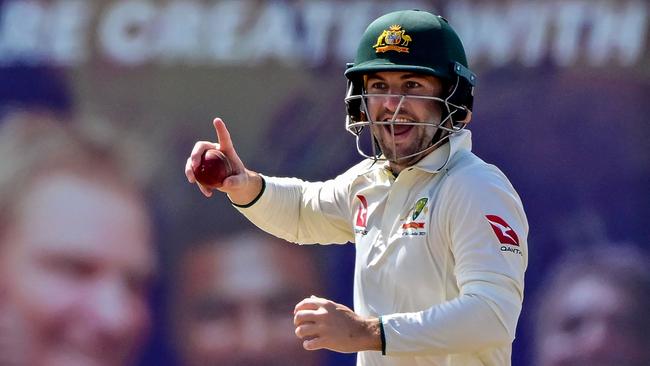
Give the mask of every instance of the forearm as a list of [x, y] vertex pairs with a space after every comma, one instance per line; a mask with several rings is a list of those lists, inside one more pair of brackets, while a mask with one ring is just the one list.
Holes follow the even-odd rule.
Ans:
[[475, 352], [488, 347], [501, 347], [510, 345], [513, 340], [518, 317], [521, 307], [518, 300], [506, 295], [489, 296], [473, 293], [460, 296], [452, 300], [420, 312], [384, 315], [381, 319], [386, 343], [386, 354], [443, 354]]
[[258, 227], [276, 236], [291, 242], [307, 244], [318, 243], [326, 244], [331, 243], [345, 243], [353, 239], [351, 230], [341, 209], [322, 197], [327, 195], [322, 193], [323, 183], [311, 183], [292, 178], [263, 177], [261, 184], [264, 189], [259, 197], [253, 197], [254, 203], [246, 202], [246, 206], [236, 206], [239, 211]]

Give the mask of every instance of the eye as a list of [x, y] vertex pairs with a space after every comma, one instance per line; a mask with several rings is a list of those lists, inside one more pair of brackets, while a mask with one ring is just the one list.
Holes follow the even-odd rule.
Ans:
[[388, 84], [382, 81], [372, 81], [368, 83], [368, 91], [374, 92], [378, 92], [387, 90], [388, 88]]
[[413, 80], [408, 80], [407, 82], [406, 80], [405, 86], [407, 90], [412, 89], [417, 89], [423, 87], [421, 86], [423, 85], [418, 82]]
[[60, 256], [53, 256], [47, 259], [45, 263], [50, 273], [65, 277], [76, 281], [88, 279], [93, 276], [97, 269], [96, 265], [90, 260], [83, 258], [73, 257], [75, 256], [58, 255]]
[[286, 316], [288, 310], [293, 309], [294, 305], [302, 298], [309, 296], [305, 293], [301, 293], [300, 291], [287, 290], [279, 291], [266, 299], [266, 309], [268, 310], [268, 314], [282, 317]]
[[577, 316], [569, 316], [561, 321], [560, 325], [560, 329], [565, 333], [574, 334], [580, 331], [584, 324], [584, 318]]
[[234, 318], [238, 309], [237, 304], [233, 301], [216, 298], [212, 296], [207, 296], [207, 297], [199, 299], [191, 306], [192, 315], [196, 320], [203, 321], [220, 321]]

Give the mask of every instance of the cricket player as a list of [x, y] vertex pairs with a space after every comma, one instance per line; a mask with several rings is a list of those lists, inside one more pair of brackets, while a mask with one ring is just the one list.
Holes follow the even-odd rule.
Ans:
[[[354, 310], [315, 295], [298, 303], [294, 311], [295, 332], [307, 350], [328, 349], [340, 352], [358, 352], [356, 364], [365, 366], [384, 365], [404, 366], [423, 365], [510, 365], [511, 347], [523, 300], [524, 274], [527, 264], [527, 220], [519, 196], [501, 171], [471, 153], [471, 132], [465, 128], [470, 121], [476, 75], [469, 70], [461, 40], [444, 18], [423, 11], [411, 10], [385, 14], [370, 24], [361, 38], [354, 63], [344, 72], [348, 80], [346, 129], [356, 136], [358, 150], [365, 159], [334, 179], [323, 182], [307, 182], [294, 178], [267, 177], [247, 169], [237, 155], [225, 124], [218, 117], [214, 122], [219, 143], [197, 141], [184, 169], [190, 182], [197, 182], [191, 170], [199, 165], [202, 152], [212, 147], [222, 150], [234, 165], [234, 174], [225, 180], [222, 188], [236, 208], [258, 227], [288, 241], [304, 244], [354, 243], [356, 250], [354, 285]], [[199, 184], [201, 191], [208, 197], [212, 191]]]

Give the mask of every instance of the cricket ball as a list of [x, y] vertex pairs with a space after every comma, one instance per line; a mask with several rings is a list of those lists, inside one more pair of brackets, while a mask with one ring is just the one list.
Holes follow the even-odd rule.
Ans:
[[200, 165], [193, 170], [196, 180], [204, 186], [211, 189], [220, 188], [223, 184], [223, 180], [227, 177], [233, 174], [232, 167], [229, 160], [227, 158], [222, 152], [216, 149], [209, 149], [204, 152], [202, 156]]

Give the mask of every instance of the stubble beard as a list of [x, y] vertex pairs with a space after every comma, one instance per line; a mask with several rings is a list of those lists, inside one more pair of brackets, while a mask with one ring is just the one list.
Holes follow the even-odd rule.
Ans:
[[410, 166], [416, 163], [426, 155], [424, 154], [418, 154], [405, 159], [403, 157], [418, 153], [426, 149], [431, 146], [434, 133], [437, 129], [432, 126], [415, 126], [416, 131], [410, 131], [417, 134], [411, 140], [405, 143], [397, 144], [393, 145], [392, 138], [389, 132], [378, 130], [385, 128], [380, 126], [375, 126], [373, 134], [384, 156], [390, 163], [401, 166]]

